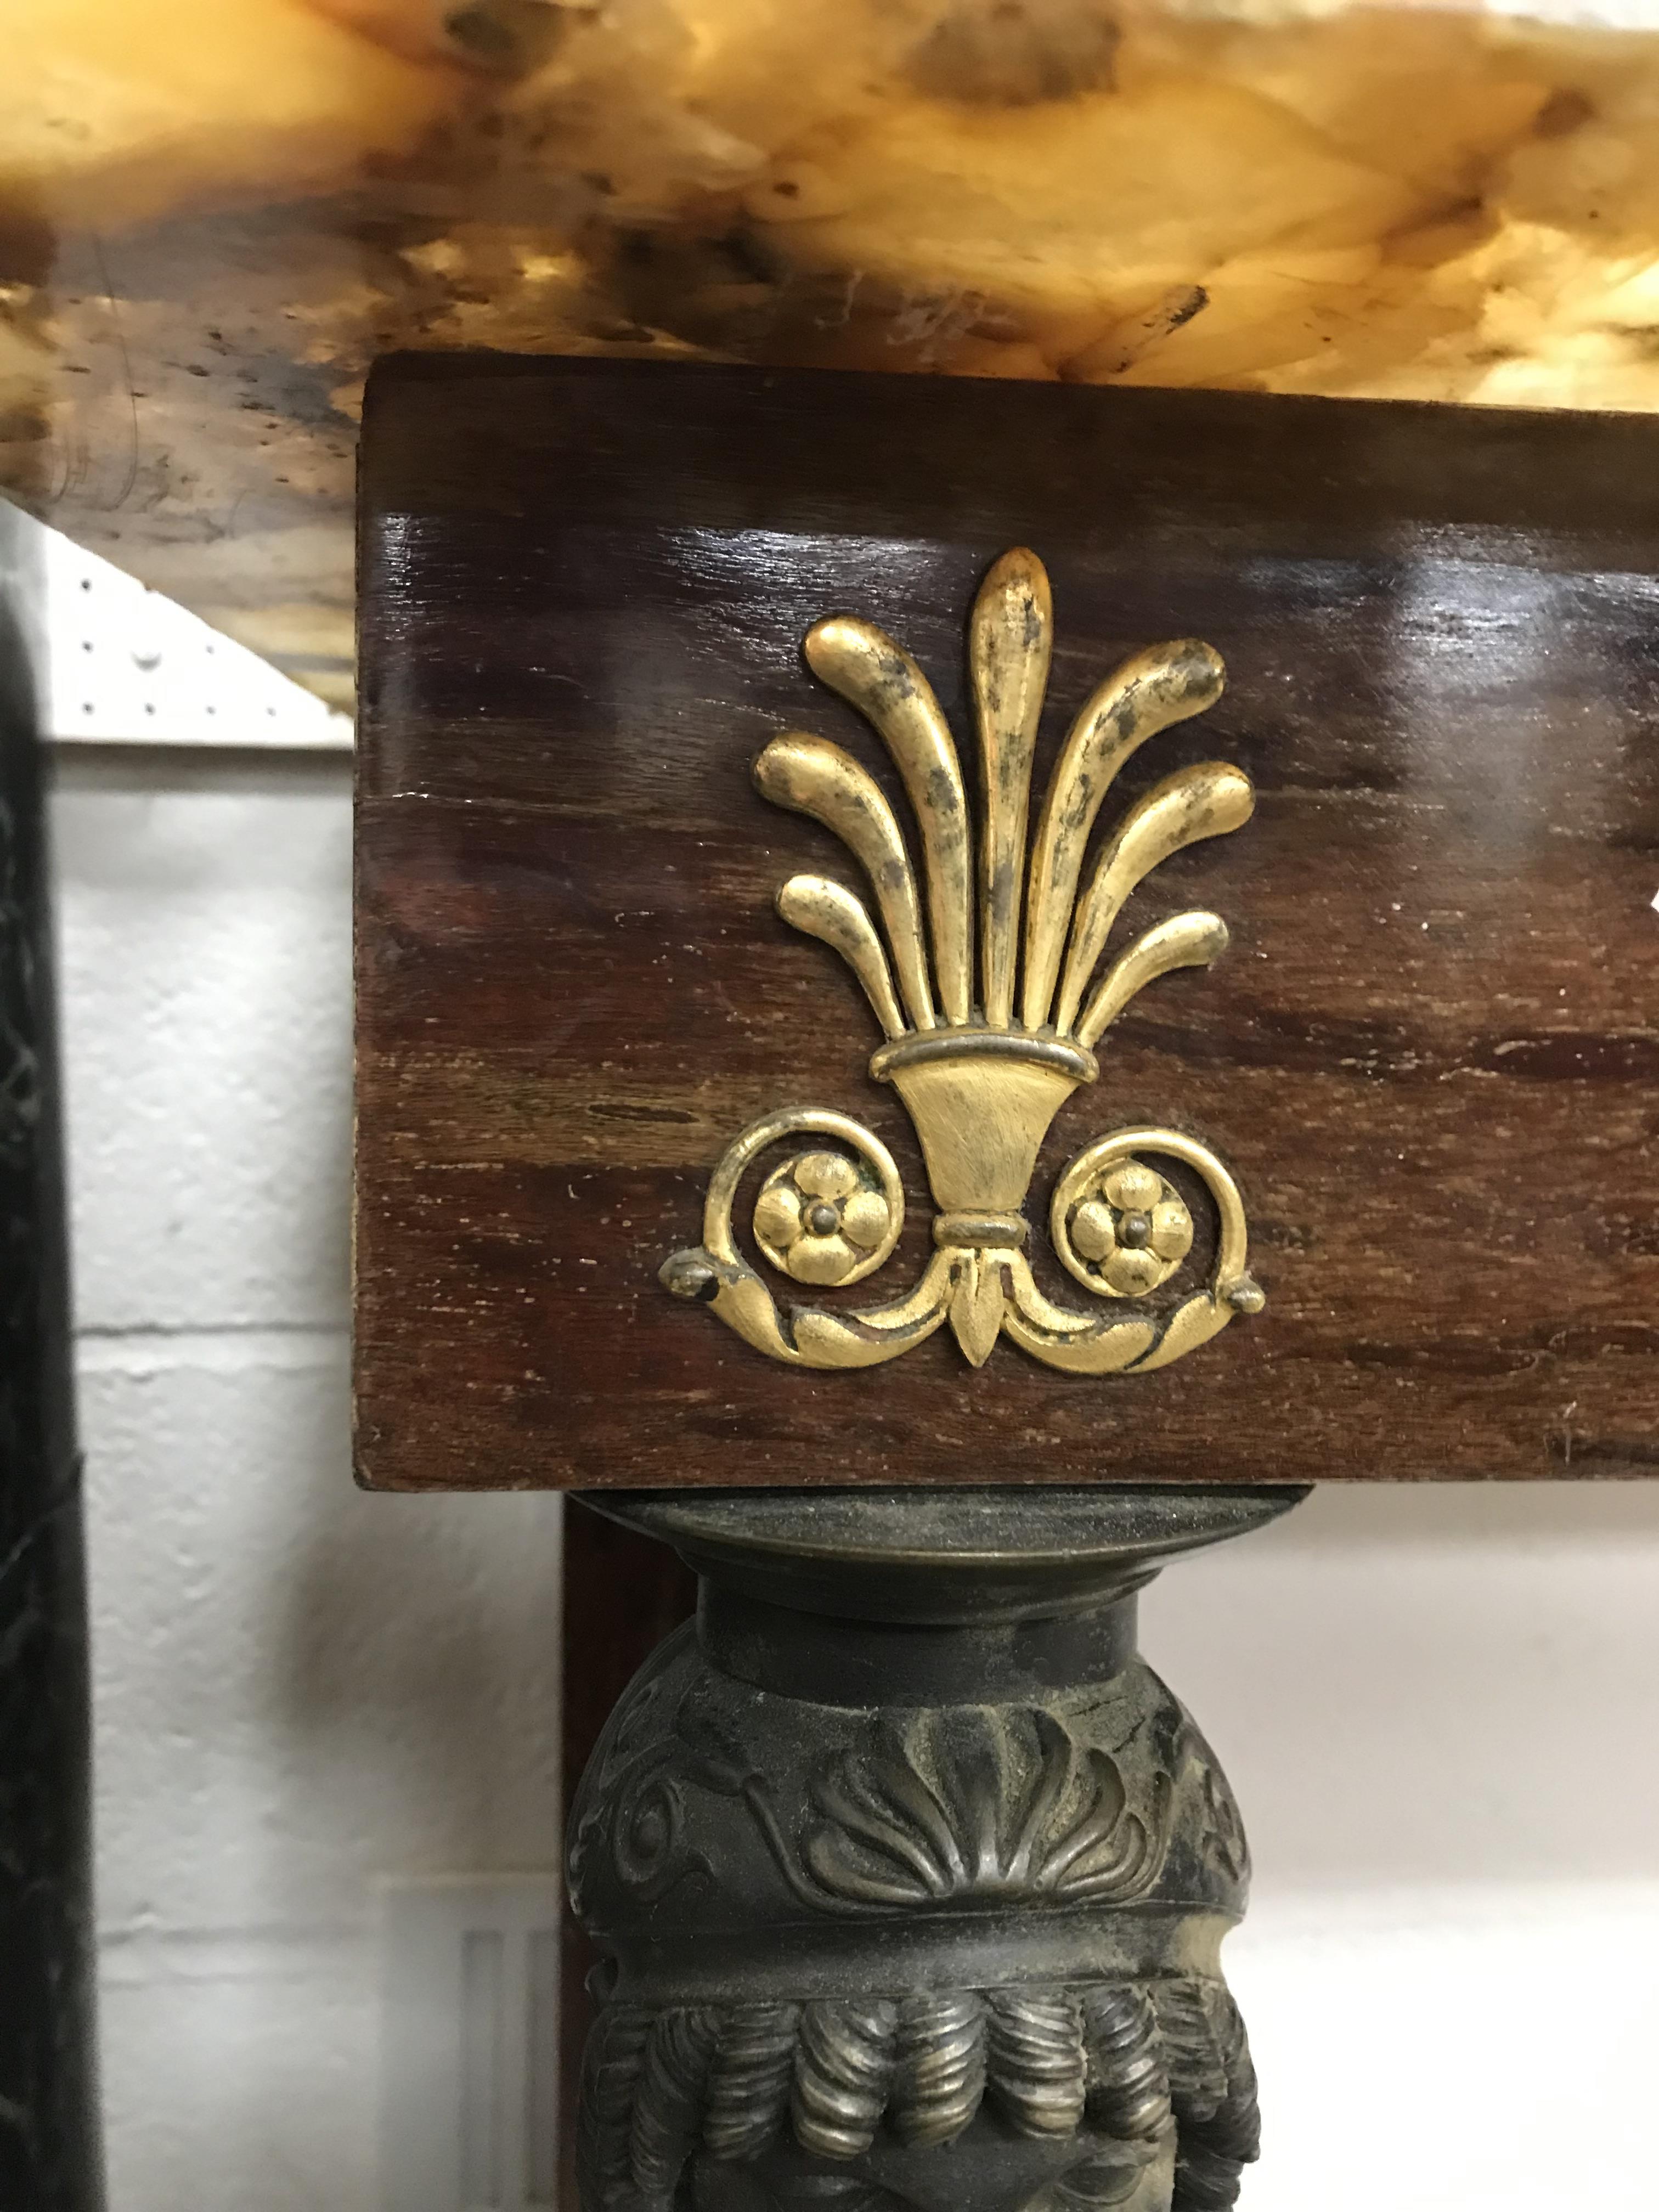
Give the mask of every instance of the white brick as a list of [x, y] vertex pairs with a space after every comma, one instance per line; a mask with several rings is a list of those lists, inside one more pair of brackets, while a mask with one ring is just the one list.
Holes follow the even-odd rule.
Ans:
[[96, 1689], [100, 1918], [114, 1934], [139, 1924], [194, 1934], [354, 1923], [368, 1911], [374, 1877], [557, 1865], [558, 1501], [550, 1496], [369, 1497], [354, 1489], [348, 1468], [344, 1341], [325, 1339], [233, 1345], [227, 1358], [161, 1342], [94, 1347], [82, 1371]]
[[104, 2096], [110, 2203], [118, 2212], [379, 2212], [374, 2052], [378, 2026], [373, 1936], [341, 1934], [306, 1941], [280, 1933], [258, 1940], [220, 1937], [140, 1941], [106, 1948], [101, 1998]]
[[344, 1321], [350, 1135], [349, 762], [332, 757], [244, 763], [59, 754], [52, 827], [60, 893], [58, 933], [78, 1319], [85, 1328], [235, 1327]]

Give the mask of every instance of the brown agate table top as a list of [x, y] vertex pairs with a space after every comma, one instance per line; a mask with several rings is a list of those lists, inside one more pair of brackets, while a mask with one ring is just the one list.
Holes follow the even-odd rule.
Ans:
[[0, 488], [338, 700], [350, 693], [351, 488], [361, 378], [375, 354], [405, 347], [655, 354], [1048, 380], [1638, 410], [1659, 398], [1659, 165], [1651, 161], [1659, 35], [1568, 31], [1450, 12], [1368, 10], [1273, 24], [1052, 0], [1011, 11], [984, 0], [13, 0], [0, 109]]

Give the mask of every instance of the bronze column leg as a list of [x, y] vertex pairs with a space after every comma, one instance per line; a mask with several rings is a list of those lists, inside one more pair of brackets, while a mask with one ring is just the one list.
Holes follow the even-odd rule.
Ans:
[[1257, 2140], [1255, 2089], [1243, 2027], [1220, 1973], [1219, 1943], [1245, 1907], [1249, 1855], [1231, 1791], [1196, 1726], [1135, 1651], [1136, 1593], [1168, 1559], [1261, 1525], [1298, 1500], [1299, 1490], [611, 1492], [590, 1503], [673, 1544], [699, 1576], [698, 1617], [661, 1644], [618, 1703], [574, 1799], [568, 1848], [574, 1909], [600, 1951], [575, 2154], [584, 2212], [760, 2212], [803, 2198], [878, 2202], [883, 2191], [934, 2212], [1014, 2212], [1052, 2188], [1056, 2203], [1186, 2212], [1231, 2206]]

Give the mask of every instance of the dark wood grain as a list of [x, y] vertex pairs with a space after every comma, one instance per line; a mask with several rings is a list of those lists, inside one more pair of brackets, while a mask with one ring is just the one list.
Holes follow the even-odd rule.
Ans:
[[[660, 1641], [695, 1611], [696, 1582], [690, 1572], [669, 1547], [623, 1528], [573, 1502], [565, 1512], [562, 1563], [562, 1771], [567, 1801], [576, 1786], [604, 1726], [630, 1680]], [[560, 2029], [562, 2205], [578, 2212], [574, 2161], [582, 2059], [592, 2009], [586, 1983], [600, 1954], [566, 1906], [562, 1928]]]
[[[364, 441], [359, 895], [358, 1418], [362, 1475], [377, 1486], [1630, 1475], [1659, 1468], [1659, 424], [1625, 418], [485, 356], [392, 362], [372, 383]], [[862, 1377], [782, 1370], [658, 1286], [659, 1261], [696, 1238], [709, 1167], [756, 1114], [803, 1102], [855, 1112], [895, 1147], [919, 1206], [882, 1285], [912, 1280], [926, 1249], [926, 1189], [902, 1108], [865, 1073], [875, 1028], [846, 971], [771, 912], [783, 875], [838, 856], [827, 835], [755, 794], [749, 766], [767, 738], [791, 725], [838, 737], [884, 776], [877, 742], [804, 668], [800, 635], [825, 611], [866, 612], [909, 645], [959, 716], [965, 608], [989, 559], [1024, 541], [1052, 572], [1059, 633], [1045, 745], [1115, 656], [1161, 636], [1202, 635], [1224, 654], [1231, 686], [1213, 713], [1147, 745], [1125, 786], [1139, 789], [1186, 759], [1236, 759], [1257, 782], [1259, 812], [1242, 834], [1176, 857], [1135, 898], [1137, 923], [1196, 902], [1227, 916], [1235, 942], [1221, 964], [1156, 985], [1107, 1037], [1101, 1076], [1056, 1121], [1035, 1189], [1095, 1134], [1143, 1117], [1200, 1133], [1239, 1174], [1268, 1312], [1156, 1376], [1060, 1377], [1003, 1343], [975, 1374], [946, 1334]]]

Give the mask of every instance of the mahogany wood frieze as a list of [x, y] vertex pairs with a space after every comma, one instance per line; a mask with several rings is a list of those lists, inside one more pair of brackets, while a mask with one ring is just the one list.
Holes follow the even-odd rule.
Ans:
[[[386, 362], [369, 388], [362, 482], [357, 1400], [360, 1473], [379, 1487], [1238, 1480], [1620, 1475], [1659, 1466], [1659, 1032], [1652, 981], [1659, 953], [1659, 428], [1642, 419], [485, 355]], [[1158, 682], [1184, 700], [1119, 743]]]

